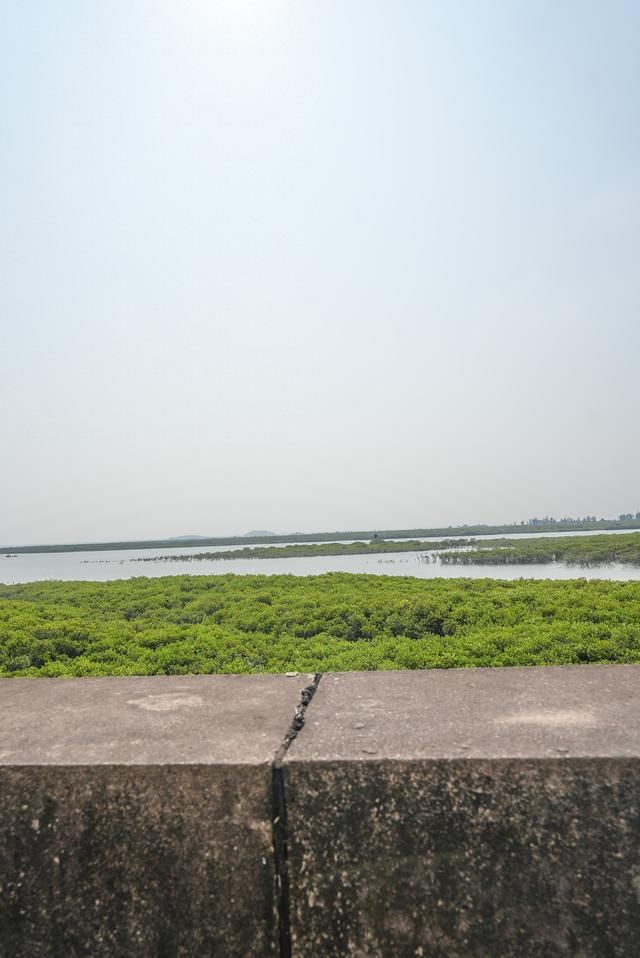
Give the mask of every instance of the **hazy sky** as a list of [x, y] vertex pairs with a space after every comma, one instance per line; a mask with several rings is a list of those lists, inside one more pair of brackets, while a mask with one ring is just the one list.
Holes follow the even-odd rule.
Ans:
[[606, 514], [640, 508], [640, 3], [628, 2], [361, 0], [3, 0], [0, 39], [0, 325], [0, 543], [235, 533], [258, 527], [281, 531], [410, 526], [527, 518], [535, 514]]

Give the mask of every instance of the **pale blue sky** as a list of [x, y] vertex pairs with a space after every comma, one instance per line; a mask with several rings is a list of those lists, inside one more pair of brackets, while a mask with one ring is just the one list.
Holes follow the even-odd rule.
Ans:
[[116, 0], [88, 3], [83, 0], [3, 0], [0, 36], [1, 139], [0, 418], [0, 543], [242, 532], [255, 527], [280, 531], [409, 526], [518, 519], [541, 513], [612, 513], [640, 509], [640, 5], [636, 2], [382, 2], [378, 0]]

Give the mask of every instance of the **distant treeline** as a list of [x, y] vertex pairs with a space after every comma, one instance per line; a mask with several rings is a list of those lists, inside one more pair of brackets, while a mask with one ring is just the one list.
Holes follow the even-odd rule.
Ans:
[[474, 565], [546, 564], [560, 562], [572, 565], [591, 566], [617, 563], [638, 566], [640, 562], [640, 533], [576, 537], [539, 538], [517, 541], [502, 539], [474, 543], [472, 549], [464, 552], [447, 551], [438, 555], [443, 564]]
[[249, 537], [251, 536], [145, 540], [0, 547], [0, 554], [133, 550], [168, 548], [186, 548], [214, 546], [289, 543], [334, 542], [338, 540], [368, 540], [377, 538], [417, 539], [427, 537], [453, 537], [483, 535], [498, 535], [530, 533], [532, 525], [539, 532], [599, 531], [614, 529], [640, 529], [640, 512], [623, 514], [617, 519], [596, 519], [591, 516], [580, 519], [568, 518], [557, 520], [552, 517], [535, 518], [515, 524], [495, 525], [468, 525], [434, 528], [383, 530], [358, 530]]
[[60, 676], [184, 674], [401, 669], [574, 664], [600, 662], [640, 662], [640, 582], [566, 581], [429, 580], [335, 573], [319, 576], [177, 576], [96, 582], [44, 582], [0, 587], [0, 676]]

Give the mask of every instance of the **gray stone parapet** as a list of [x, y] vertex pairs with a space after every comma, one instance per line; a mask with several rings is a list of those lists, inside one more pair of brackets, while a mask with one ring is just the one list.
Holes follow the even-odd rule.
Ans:
[[5, 958], [85, 958], [153, 956], [269, 956], [279, 954], [277, 895], [272, 829], [272, 764], [299, 705], [301, 678], [267, 675], [82, 679], [13, 679], [0, 681], [0, 957]]
[[576, 956], [629, 958], [640, 951], [640, 665], [342, 674], [324, 676], [302, 734], [293, 744], [285, 759], [289, 838], [290, 920], [293, 956], [427, 956], [431, 958], [545, 958]]
[[67, 956], [256, 956], [422, 956], [428, 958], [550, 958], [572, 956], [627, 958], [637, 953], [640, 936], [640, 666], [568, 667], [334, 674], [322, 676], [237, 676], [0, 680], [0, 958]]

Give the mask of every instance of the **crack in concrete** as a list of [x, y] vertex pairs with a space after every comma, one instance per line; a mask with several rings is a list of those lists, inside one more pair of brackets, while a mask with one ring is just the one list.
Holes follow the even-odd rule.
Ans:
[[317, 672], [311, 684], [302, 689], [300, 701], [295, 710], [294, 717], [274, 758], [272, 765], [272, 822], [276, 891], [276, 905], [278, 920], [279, 952], [280, 958], [291, 958], [290, 918], [290, 895], [288, 865], [288, 839], [287, 810], [283, 764], [283, 760], [291, 744], [304, 726], [306, 711], [317, 690], [322, 674]]

